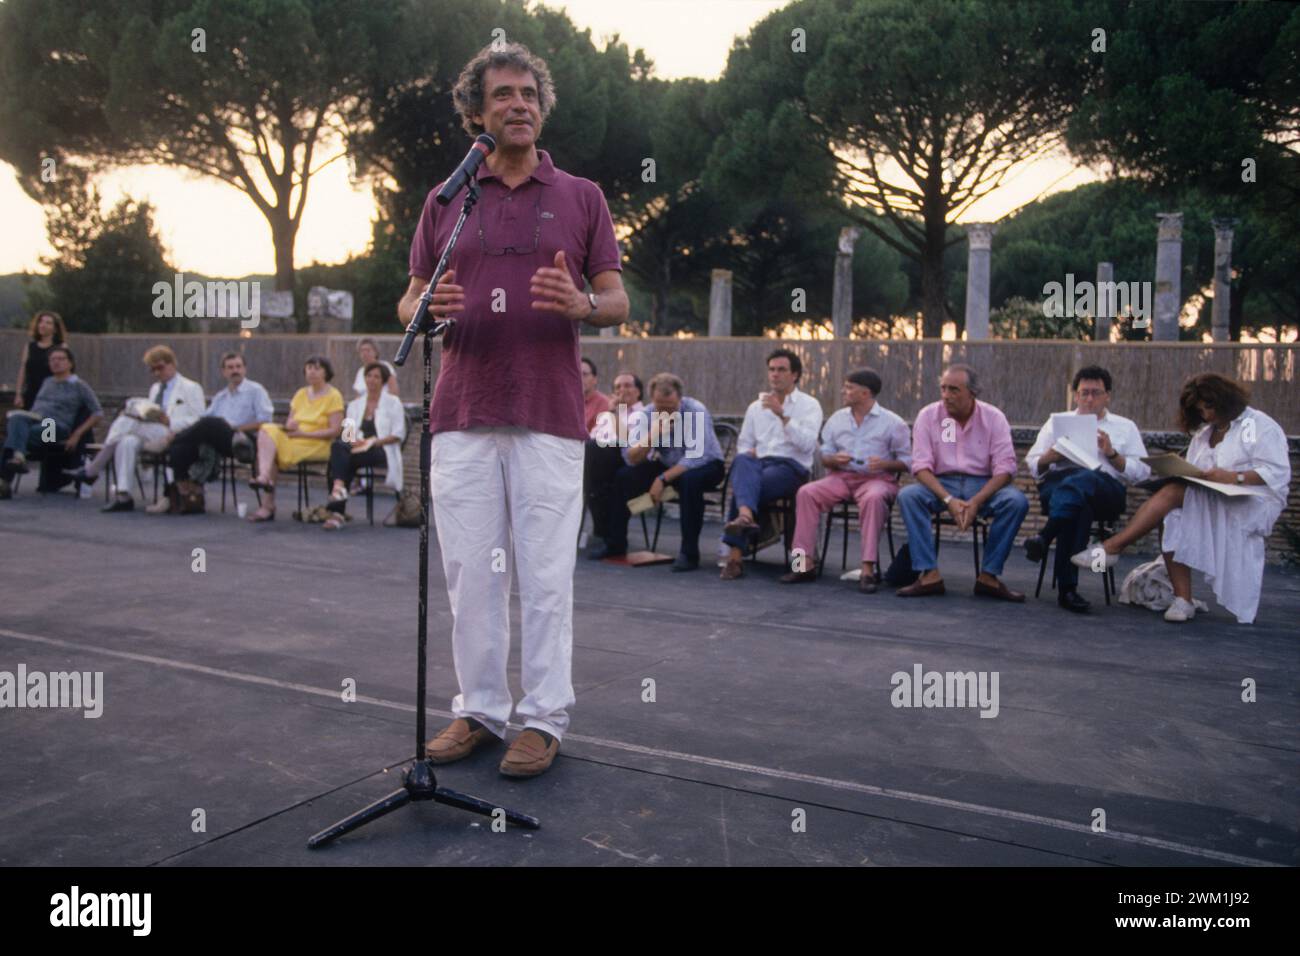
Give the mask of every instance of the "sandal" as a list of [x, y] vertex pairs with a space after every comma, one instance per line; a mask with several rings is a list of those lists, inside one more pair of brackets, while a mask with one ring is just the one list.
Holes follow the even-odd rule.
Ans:
[[335, 531], [342, 528], [346, 519], [340, 514], [333, 514], [322, 523], [322, 530]]
[[251, 523], [258, 523], [274, 521], [275, 517], [275, 512], [273, 509], [268, 512], [263, 513], [263, 509], [259, 509], [245, 519]]
[[276, 490], [274, 484], [254, 478], [249, 480], [249, 487], [256, 491], [268, 492], [272, 493]]

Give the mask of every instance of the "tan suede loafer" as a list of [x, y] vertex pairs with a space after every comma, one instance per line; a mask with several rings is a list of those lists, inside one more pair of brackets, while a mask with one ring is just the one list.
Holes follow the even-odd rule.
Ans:
[[519, 778], [536, 776], [548, 770], [559, 750], [559, 739], [554, 739], [548, 748], [542, 735], [531, 729], [525, 729], [513, 742], [504, 757], [499, 768], [501, 775]]
[[435, 764], [449, 763], [463, 759], [481, 746], [495, 742], [499, 739], [485, 727], [472, 731], [468, 721], [462, 718], [458, 718], [425, 745], [427, 757]]

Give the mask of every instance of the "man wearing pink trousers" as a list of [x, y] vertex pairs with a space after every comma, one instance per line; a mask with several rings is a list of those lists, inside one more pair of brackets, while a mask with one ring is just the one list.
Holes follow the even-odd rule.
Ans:
[[828, 476], [800, 487], [796, 501], [796, 528], [794, 538], [795, 569], [779, 578], [782, 583], [801, 583], [816, 580], [816, 540], [821, 515], [849, 498], [856, 502], [861, 519], [862, 567], [859, 590], [867, 594], [877, 591], [878, 540], [890, 507], [898, 492], [899, 475], [910, 467], [910, 431], [905, 421], [876, 402], [883, 383], [878, 373], [868, 367], [848, 374], [841, 391], [846, 405], [828, 419], [823, 430], [821, 453]]

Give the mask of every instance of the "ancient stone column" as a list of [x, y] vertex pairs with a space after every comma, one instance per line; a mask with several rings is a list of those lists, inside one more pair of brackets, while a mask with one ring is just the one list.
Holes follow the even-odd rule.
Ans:
[[991, 242], [996, 227], [991, 223], [971, 223], [966, 226], [968, 241], [968, 268], [965, 315], [966, 340], [981, 340], [989, 338], [989, 310]]
[[1181, 289], [1182, 213], [1158, 213], [1158, 236], [1152, 341], [1177, 341], [1179, 337], [1178, 317], [1181, 306]]
[[1096, 282], [1097, 287], [1094, 332], [1095, 341], [1109, 342], [1116, 299], [1113, 294], [1113, 263], [1100, 261], [1097, 265]]
[[1212, 339], [1216, 342], [1228, 342], [1231, 338], [1230, 325], [1231, 281], [1231, 255], [1236, 219], [1213, 219], [1212, 223], [1215, 235], [1212, 317]]
[[709, 306], [708, 337], [729, 337], [732, 333], [732, 271], [723, 269], [713, 269], [711, 275], [711, 288]]
[[841, 228], [839, 236], [833, 278], [832, 324], [834, 337], [839, 338], [847, 338], [851, 335], [853, 311], [852, 266], [855, 245], [863, 231], [858, 227], [849, 226]]

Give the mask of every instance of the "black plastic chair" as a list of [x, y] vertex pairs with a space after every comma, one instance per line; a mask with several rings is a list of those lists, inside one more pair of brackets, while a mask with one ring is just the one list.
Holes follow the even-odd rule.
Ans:
[[[733, 453], [739, 433], [735, 427], [726, 422], [714, 422], [714, 431], [722, 452], [722, 461], [729, 467], [729, 460]], [[655, 529], [653, 539], [649, 536], [646, 512], [639, 514], [647, 550], [654, 552], [657, 548], [664, 512], [664, 504], [660, 503], [656, 509]], [[710, 502], [710, 495], [719, 494], [719, 509], [725, 522], [725, 491], [726, 485], [724, 481], [717, 489], [704, 492], [705, 513]]]
[[[1118, 518], [1113, 519], [1096, 519], [1094, 526], [1094, 532], [1095, 540], [1101, 541], [1115, 534]], [[1102, 575], [1105, 604], [1110, 607], [1112, 593], [1118, 593], [1115, 583], [1114, 574], [1114, 566], [1107, 568]], [[1048, 562], [1049, 554], [1046, 548], [1041, 559], [1034, 597], [1039, 597]], [[1050, 587], [1055, 591], [1057, 580], [1054, 569]], [[1059, 542], [1054, 542], [1053, 547], [1058, 546]]]
[[[860, 526], [860, 518], [856, 501], [843, 500], [827, 513], [828, 517], [821, 550], [821, 557], [817, 569], [818, 577], [822, 575], [826, 563], [830, 539], [834, 524], [837, 518], [843, 522], [842, 556], [841, 572], [847, 571], [847, 554], [850, 526]], [[892, 532], [893, 501], [888, 506], [885, 529], [892, 561], [897, 556]], [[876, 568], [879, 572], [879, 560]]]
[[[377, 481], [387, 478], [387, 470], [386, 466], [367, 465], [361, 469], [359, 476], [363, 482], [366, 504], [367, 518], [370, 525], [374, 525], [373, 515], [374, 491]], [[400, 444], [400, 448], [403, 454], [412, 431], [409, 413], [404, 407], [404, 412], [407, 416], [407, 426]]]
[[[771, 517], [774, 512], [780, 516], [782, 521], [781, 537], [784, 551], [783, 564], [789, 565], [794, 533], [795, 515], [796, 494], [771, 500], [761, 507], [755, 518], [761, 529], [766, 519]], [[756, 560], [758, 552], [773, 542], [763, 542], [756, 533], [750, 536], [748, 556], [751, 560]], [[730, 482], [732, 467], [728, 466], [722, 486], [723, 492], [723, 504], [722, 511], [724, 522], [728, 512], [727, 507], [727, 497], [730, 492]]]
[[[987, 548], [988, 522], [984, 518], [976, 516], [971, 526], [975, 571], [977, 578], [980, 571], [980, 553], [981, 546], [980, 537], [983, 536], [983, 546]], [[940, 546], [941, 527], [945, 526], [956, 527], [956, 522], [946, 510], [933, 515], [932, 520], [934, 535], [934, 549], [937, 563]]]

